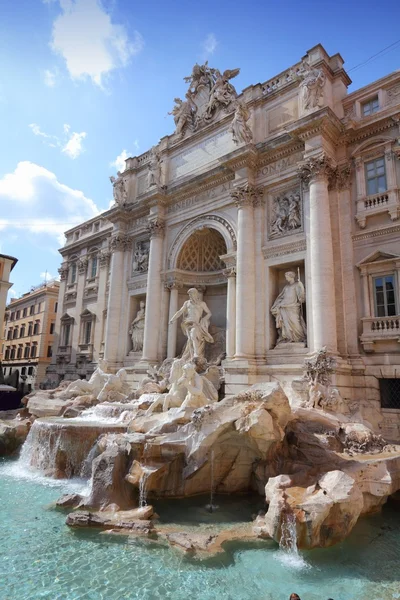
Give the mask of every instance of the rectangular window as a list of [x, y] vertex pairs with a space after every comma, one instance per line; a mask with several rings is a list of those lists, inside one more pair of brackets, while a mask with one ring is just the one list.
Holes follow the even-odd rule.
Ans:
[[70, 284], [74, 284], [76, 281], [76, 276], [77, 266], [75, 262], [71, 264], [71, 271], [70, 280]]
[[33, 322], [30, 322], [28, 325], [28, 337], [32, 335], [33, 329]]
[[64, 345], [67, 346], [69, 345], [70, 337], [70, 331], [71, 327], [69, 323], [67, 323], [64, 327]]
[[23, 350], [22, 346], [19, 346], [17, 352], [17, 359], [18, 359], [22, 358], [22, 354]]
[[57, 312], [58, 306], [58, 302], [55, 302], [54, 307], [54, 312]]
[[16, 319], [17, 321], [20, 317], [21, 312], [19, 309], [16, 313]]
[[54, 333], [55, 325], [55, 324], [53, 321], [50, 325], [50, 328], [49, 333], [52, 334]]
[[33, 375], [33, 367], [28, 367], [28, 375]]
[[23, 310], [23, 317], [26, 317], [27, 315], [27, 310], [26, 306]]
[[13, 321], [15, 318], [15, 312], [12, 312], [10, 317], [10, 321]]
[[90, 344], [91, 340], [91, 333], [92, 323], [91, 321], [87, 321], [85, 324], [84, 335], [84, 343], [86, 344]]
[[372, 114], [377, 112], [379, 109], [379, 101], [377, 96], [362, 104], [362, 112], [363, 116], [368, 116]]
[[22, 325], [20, 331], [20, 335], [19, 337], [21, 338], [25, 336], [25, 325]]
[[5, 351], [5, 360], [8, 360], [10, 355], [10, 349], [8, 346]]
[[35, 307], [36, 306], [32, 305], [30, 307], [30, 313], [28, 314], [33, 315], [34, 313], [34, 311]]
[[97, 274], [97, 258], [95, 255], [92, 259], [91, 266], [91, 278], [95, 278]]
[[35, 322], [33, 330], [33, 335], [37, 335], [39, 334], [40, 326], [40, 322]]
[[385, 167], [385, 159], [382, 157], [369, 162], [365, 163], [365, 169], [367, 189], [367, 194], [368, 196], [384, 192], [387, 188], [386, 180]]
[[13, 330], [9, 329], [7, 335], [7, 340], [13, 339], [12, 338], [12, 331]]
[[13, 339], [16, 339], [18, 336], [18, 327], [16, 327], [13, 332]]
[[31, 358], [35, 358], [37, 354], [37, 345], [35, 344], [33, 344], [31, 350]]
[[52, 357], [52, 346], [48, 346], [47, 351], [47, 357]]
[[14, 345], [11, 349], [10, 358], [11, 360], [15, 359], [16, 349], [16, 348]]
[[400, 379], [396, 379], [379, 379], [380, 389], [381, 404], [382, 408], [396, 409], [400, 409]]
[[29, 358], [30, 354], [30, 345], [26, 345], [24, 349], [24, 358]]
[[396, 315], [395, 281], [394, 274], [374, 278], [374, 287], [375, 303], [376, 317], [382, 317], [392, 316]]

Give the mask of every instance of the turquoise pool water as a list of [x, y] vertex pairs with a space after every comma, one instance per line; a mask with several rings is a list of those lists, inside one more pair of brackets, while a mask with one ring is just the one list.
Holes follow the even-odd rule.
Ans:
[[[28, 475], [13, 461], [3, 460], [0, 464], [0, 600], [162, 600], [288, 600], [290, 593], [296, 591], [303, 600], [389, 600], [400, 599], [400, 515], [391, 509], [362, 521], [346, 542], [330, 549], [308, 552], [298, 557], [283, 554], [271, 541], [257, 546], [231, 545], [226, 554], [203, 563], [187, 559], [169, 549], [157, 545], [89, 532], [74, 532], [65, 526], [65, 513], [55, 510], [51, 505], [62, 493], [83, 485], [75, 482], [60, 483]], [[188, 522], [194, 513], [193, 504], [187, 510]], [[199, 507], [202, 518], [207, 519]]]

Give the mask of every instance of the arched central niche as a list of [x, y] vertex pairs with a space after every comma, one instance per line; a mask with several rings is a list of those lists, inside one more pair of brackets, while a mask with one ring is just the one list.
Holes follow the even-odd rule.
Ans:
[[225, 241], [223, 237], [217, 230], [206, 227], [197, 230], [187, 239], [180, 252], [177, 259], [177, 269], [192, 272], [213, 272], [223, 270], [225, 266], [219, 256], [227, 254], [227, 249]]

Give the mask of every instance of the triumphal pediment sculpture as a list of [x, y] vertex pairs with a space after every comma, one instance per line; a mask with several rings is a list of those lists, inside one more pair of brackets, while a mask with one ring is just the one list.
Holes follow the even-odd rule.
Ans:
[[194, 64], [191, 75], [184, 78], [185, 82], [190, 84], [184, 100], [175, 97], [175, 106], [169, 114], [173, 115], [176, 128], [175, 133], [182, 138], [188, 131], [194, 131], [212, 121], [216, 114], [222, 111], [229, 112], [237, 108], [237, 93], [230, 80], [239, 74], [240, 69], [226, 70], [222, 73], [217, 69], [209, 67], [207, 62], [203, 65]]

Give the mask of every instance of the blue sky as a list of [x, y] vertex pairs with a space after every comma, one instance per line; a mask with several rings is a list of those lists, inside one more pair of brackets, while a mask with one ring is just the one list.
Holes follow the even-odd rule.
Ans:
[[240, 67], [241, 72], [234, 82], [237, 90], [270, 78], [297, 62], [309, 48], [321, 42], [329, 54], [340, 52], [353, 80], [350, 92], [400, 68], [400, 44], [358, 69], [351, 69], [399, 39], [400, 2], [396, 0], [373, 2], [366, 0], [326, 2], [313, 0], [276, 2], [262, 1], [159, 1], [137, 2], [127, 0], [0, 0], [0, 252], [16, 256], [19, 261], [12, 274], [11, 297], [19, 296], [42, 281], [45, 272], [54, 277], [61, 261], [57, 250], [63, 243], [63, 231], [109, 207], [113, 195], [109, 180], [125, 152], [128, 156], [142, 153], [174, 129], [172, 117], [166, 115], [173, 108], [173, 97], [185, 95], [186, 87], [182, 77], [190, 74], [193, 64], [208, 59], [212, 66], [222, 69]]

